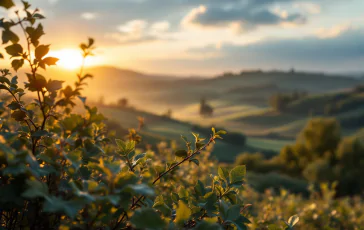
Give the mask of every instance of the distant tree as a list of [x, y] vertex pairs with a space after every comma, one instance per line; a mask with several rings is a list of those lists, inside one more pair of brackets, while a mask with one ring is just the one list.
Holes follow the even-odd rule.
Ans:
[[117, 105], [120, 107], [124, 108], [128, 106], [128, 99], [126, 98], [122, 98], [118, 100]]
[[269, 99], [269, 103], [271, 107], [277, 111], [282, 112], [287, 108], [288, 104], [305, 97], [307, 96], [307, 93], [308, 92], [295, 90], [291, 93], [284, 94], [280, 93], [275, 94], [270, 97]]
[[276, 94], [272, 96], [271, 96], [269, 100], [269, 103], [271, 107], [275, 110], [279, 112], [281, 112], [285, 110], [288, 103], [286, 102], [288, 102], [284, 96], [285, 95], [280, 94]]
[[340, 126], [336, 119], [315, 118], [308, 122], [308, 123], [301, 133], [298, 141], [304, 144], [309, 151], [313, 153], [318, 155], [319, 157], [323, 157], [327, 153], [333, 155], [339, 144], [341, 139]]
[[234, 73], [230, 72], [225, 72], [224, 74], [223, 72], [223, 77], [230, 77], [234, 76]]
[[172, 118], [172, 109], [168, 109], [167, 111], [163, 116], [168, 118]]
[[212, 107], [211, 106], [207, 104], [206, 100], [203, 97], [200, 102], [200, 115], [204, 117], [211, 117], [213, 115], [213, 111], [214, 111]]

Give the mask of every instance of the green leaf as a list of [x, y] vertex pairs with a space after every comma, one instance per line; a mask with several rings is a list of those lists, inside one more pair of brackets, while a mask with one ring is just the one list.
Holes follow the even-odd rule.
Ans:
[[11, 84], [15, 84], [14, 85], [18, 84], [18, 78], [19, 77], [15, 76], [11, 79]]
[[242, 165], [238, 166], [237, 166], [232, 169], [229, 174], [230, 183], [233, 184], [238, 183], [242, 183], [246, 174], [246, 167]]
[[46, 89], [50, 92], [54, 92], [62, 88], [62, 85], [64, 81], [53, 80], [49, 80], [46, 86]]
[[226, 202], [222, 199], [219, 202], [219, 213], [223, 220], [227, 220], [227, 216], [228, 206]]
[[201, 149], [205, 144], [202, 142], [196, 142], [196, 149]]
[[8, 54], [14, 57], [21, 56], [23, 52], [23, 49], [21, 45], [19, 44], [13, 44], [11, 45], [6, 47], [5, 49]]
[[88, 47], [90, 48], [94, 43], [94, 39], [92, 38], [88, 38]]
[[15, 6], [15, 5], [12, 0], [1, 0], [0, 3], [0, 7], [4, 7], [4, 8], [8, 9], [14, 6]]
[[132, 216], [130, 220], [133, 226], [137, 229], [163, 229], [165, 225], [164, 221], [161, 218], [157, 212], [152, 208], [143, 208], [135, 211], [134, 215]]
[[34, 18], [41, 19], [45, 19], [45, 17], [41, 14], [37, 13], [33, 15]]
[[19, 38], [16, 34], [9, 29], [5, 29], [2, 34], [2, 38], [3, 44], [5, 44], [9, 42], [10, 41], [14, 44], [19, 42], [20, 39]]
[[39, 44], [39, 38], [43, 35], [44, 35], [43, 27], [42, 24], [39, 24], [36, 29], [32, 28], [33, 27], [28, 27], [26, 28], [26, 32], [27, 32], [31, 40], [32, 43], [36, 48]]
[[229, 173], [227, 169], [225, 168], [219, 167], [218, 170], [218, 175], [220, 179], [227, 182], [229, 177]]
[[31, 6], [27, 1], [23, 0], [22, 1], [24, 8], [24, 10], [26, 10], [30, 8]]
[[228, 208], [227, 213], [226, 219], [229, 220], [233, 221], [237, 219], [240, 215], [240, 205], [233, 205]]
[[153, 208], [162, 212], [164, 216], [170, 216], [172, 212], [171, 208], [166, 205], [165, 203], [162, 195], [158, 196], [157, 196], [154, 202], [153, 207]]
[[27, 86], [30, 91], [40, 91], [45, 87], [47, 86], [47, 82], [44, 76], [40, 75], [41, 74], [37, 74], [36, 73], [35, 78], [30, 74], [28, 77], [29, 83], [25, 85]]
[[131, 191], [137, 194], [143, 195], [146, 196], [151, 196], [155, 195], [155, 194], [154, 190], [147, 185], [143, 184], [132, 184], [134, 185], [129, 185], [126, 187], [126, 191]]
[[125, 142], [124, 141], [120, 139], [117, 139], [115, 140], [117, 145], [118, 145], [119, 149], [122, 153], [123, 156], [125, 156], [129, 154], [130, 152], [134, 151], [136, 142], [135, 141], [131, 141]]
[[195, 192], [200, 196], [204, 196], [206, 193], [205, 187], [203, 183], [199, 180], [198, 181], [194, 188]]
[[209, 215], [212, 215], [212, 213], [216, 212], [217, 208], [216, 205], [218, 198], [214, 192], [208, 192], [204, 197], [206, 203], [204, 207]]
[[56, 197], [47, 197], [43, 208], [45, 212], [54, 213], [60, 213], [65, 214], [72, 219], [76, 218], [75, 217], [78, 213], [86, 204], [86, 202], [82, 200], [74, 200], [66, 201]]
[[16, 110], [21, 108], [18, 102], [14, 101], [12, 101], [8, 106], [8, 108], [12, 110]]
[[24, 193], [22, 195], [23, 197], [28, 198], [46, 197], [48, 194], [48, 188], [46, 184], [34, 179], [35, 180], [27, 180], [26, 183], [28, 187]]
[[24, 60], [22, 59], [14, 59], [11, 64], [14, 70], [16, 71], [22, 67], [24, 63]]
[[216, 132], [216, 135], [224, 135], [228, 133], [224, 130], [218, 130], [220, 131]]
[[188, 154], [186, 150], [177, 150], [175, 153], [176, 156], [179, 157], [183, 158], [187, 157]]
[[32, 137], [40, 137], [50, 134], [45, 130], [39, 130], [35, 132], [32, 134]]
[[176, 193], [172, 192], [171, 197], [172, 201], [176, 203], [179, 201], [179, 195]]
[[11, 117], [15, 119], [17, 121], [23, 121], [26, 117], [26, 113], [24, 111], [20, 110], [18, 110], [14, 111], [11, 115]]
[[59, 60], [58, 58], [52, 57], [47, 57], [43, 59], [42, 62], [47, 65], [49, 66], [53, 65], [57, 65], [56, 64]]
[[283, 229], [279, 226], [275, 224], [271, 224], [267, 226], [268, 230], [281, 230]]
[[134, 158], [133, 162], [133, 166], [135, 166], [139, 164], [139, 162], [140, 162], [145, 158], [146, 154], [147, 153], [140, 153], [142, 154], [137, 154]]
[[190, 217], [192, 213], [190, 209], [183, 201], [179, 200], [178, 203], [178, 207], [176, 211], [176, 219], [175, 219], [177, 224], [181, 226], [183, 225], [185, 221], [189, 220]]
[[194, 229], [197, 230], [223, 230], [223, 229], [219, 224], [215, 223], [211, 223], [204, 221], [203, 221], [199, 223], [198, 224]]
[[42, 45], [38, 46], [35, 50], [35, 57], [39, 60], [41, 60], [47, 53], [48, 55], [48, 53], [50, 49], [49, 50], [49, 45]]
[[294, 215], [290, 217], [288, 221], [289, 227], [291, 227], [291, 228], [296, 225], [299, 221], [299, 217], [298, 215]]
[[190, 159], [189, 162], [193, 162], [194, 163], [198, 166], [199, 166], [199, 160], [197, 159]]
[[0, 90], [3, 89], [9, 91], [9, 88], [7, 86], [0, 84]]

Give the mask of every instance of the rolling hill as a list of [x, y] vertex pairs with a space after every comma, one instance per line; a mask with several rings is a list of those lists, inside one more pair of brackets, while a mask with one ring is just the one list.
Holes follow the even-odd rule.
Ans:
[[[112, 120], [119, 122], [124, 127], [135, 127], [137, 121], [135, 116], [145, 116], [149, 124], [144, 134], [154, 141], [178, 139], [180, 134], [190, 133], [194, 123], [208, 128], [212, 126], [224, 127], [230, 131], [248, 135], [248, 146], [244, 148], [223, 144], [216, 146], [216, 155], [223, 161], [232, 161], [235, 155], [244, 151], [269, 150], [279, 151], [281, 147], [292, 142], [309, 119], [313, 116], [335, 116], [342, 125], [344, 134], [362, 136], [359, 130], [364, 127], [362, 114], [364, 118], [364, 103], [361, 104], [364, 94], [352, 91], [355, 87], [361, 84], [363, 79], [336, 75], [327, 75], [319, 73], [307, 73], [274, 71], [268, 72], [254, 71], [235, 74], [228, 73], [210, 78], [188, 77], [184, 78], [164, 75], [150, 75], [134, 71], [119, 69], [111, 67], [96, 67], [86, 70], [96, 76], [89, 83], [85, 91], [90, 101], [98, 101], [102, 95], [105, 100], [106, 104], [114, 103], [119, 99], [124, 97], [128, 99], [130, 105], [138, 109], [131, 112], [113, 108], [103, 107], [102, 112]], [[273, 94], [293, 92], [297, 90], [307, 92], [308, 96], [290, 103], [285, 112], [275, 112], [268, 104], [269, 99]], [[213, 117], [200, 117], [199, 112], [200, 98], [206, 98], [209, 105], [215, 109]], [[335, 110], [337, 103], [341, 109], [331, 114], [325, 114], [327, 104], [332, 104]], [[165, 113], [168, 109], [172, 110], [172, 119], [166, 119], [158, 115]], [[68, 76], [53, 69], [53, 76]], [[221, 154], [224, 148], [229, 149], [228, 153]], [[71, 82], [73, 77], [64, 80]]]

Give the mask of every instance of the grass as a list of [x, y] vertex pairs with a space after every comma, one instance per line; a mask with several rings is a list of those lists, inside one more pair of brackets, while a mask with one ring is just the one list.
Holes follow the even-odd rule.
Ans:
[[268, 150], [272, 150], [278, 152], [285, 146], [293, 143], [295, 141], [289, 140], [277, 140], [265, 138], [255, 137], [249, 137], [248, 140], [247, 144], [252, 147], [257, 148], [265, 149]]

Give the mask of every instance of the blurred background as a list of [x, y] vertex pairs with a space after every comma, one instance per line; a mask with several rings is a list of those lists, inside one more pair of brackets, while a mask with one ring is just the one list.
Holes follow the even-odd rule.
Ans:
[[[346, 183], [342, 184], [342, 194], [361, 192], [364, 185], [356, 183], [363, 160], [364, 120], [364, 0], [148, 0], [32, 0], [32, 4], [39, 7], [40, 11], [47, 19], [44, 24], [48, 33], [43, 40], [51, 44], [50, 56], [59, 57], [58, 66], [49, 68], [47, 75], [70, 83], [74, 82], [74, 74], [82, 64], [82, 57], [76, 46], [88, 36], [95, 38], [97, 47], [95, 55], [86, 60], [87, 71], [95, 76], [85, 91], [89, 102], [96, 105], [108, 119], [108, 123], [119, 136], [127, 134], [129, 128], [137, 127], [143, 121], [141, 132], [145, 144], [169, 143], [193, 131], [209, 136], [211, 126], [226, 129], [229, 133], [224, 140], [214, 146], [212, 156], [222, 163], [246, 164], [252, 177], [257, 177], [262, 173], [270, 173], [261, 183], [279, 182], [295, 191], [306, 190], [308, 182], [343, 180], [354, 185], [345, 191]], [[344, 169], [356, 169], [344, 178], [342, 173]], [[2, 10], [0, 16], [11, 17], [16, 15]], [[0, 66], [5, 66], [6, 61], [0, 61]]]

